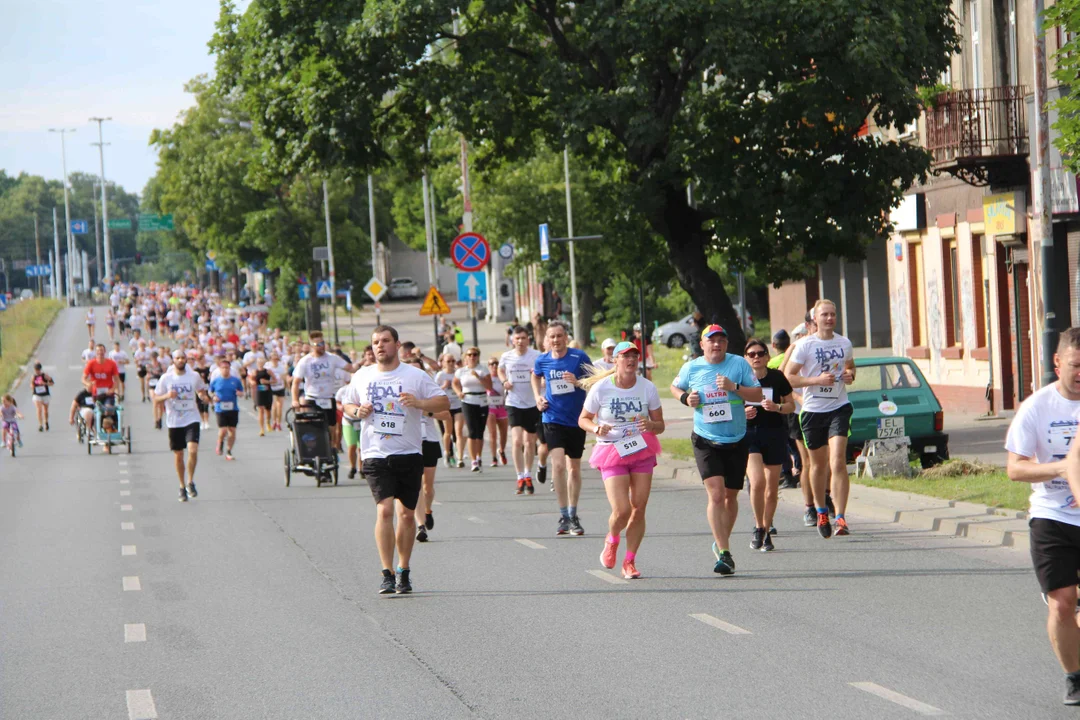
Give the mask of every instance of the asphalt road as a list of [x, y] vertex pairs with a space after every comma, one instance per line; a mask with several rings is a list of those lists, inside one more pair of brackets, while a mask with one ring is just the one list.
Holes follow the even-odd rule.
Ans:
[[714, 575], [701, 486], [657, 480], [648, 512], [649, 530], [638, 561], [645, 578], [628, 582], [598, 565], [608, 509], [597, 473], [587, 471], [580, 512], [586, 536], [555, 538], [556, 502], [543, 485], [535, 496], [516, 497], [508, 469], [439, 470], [432, 542], [418, 546], [412, 561], [415, 595], [378, 597], [379, 568], [372, 535], [374, 509], [368, 488], [356, 480], [318, 489], [305, 477], [283, 487], [283, 433], [259, 439], [252, 416], [243, 413], [234, 464], [217, 457], [207, 437], [197, 476], [200, 498], [180, 505], [165, 432], [152, 429], [150, 406], [128, 396], [135, 454], [87, 455], [66, 423], [86, 335], [80, 310], [64, 312], [37, 353], [57, 377], [52, 432], [37, 434], [25, 383], [18, 390], [26, 446], [16, 459], [0, 456], [0, 713], [2, 718], [484, 718], [906, 718], [937, 714], [976, 718], [1076, 717], [1060, 704], [1063, 682], [1045, 635], [1045, 613], [1027, 557], [1015, 551], [850, 519], [853, 536], [823, 541], [782, 503], [776, 553], [749, 551], [750, 512], [744, 505], [733, 541], [738, 573], [729, 579]]

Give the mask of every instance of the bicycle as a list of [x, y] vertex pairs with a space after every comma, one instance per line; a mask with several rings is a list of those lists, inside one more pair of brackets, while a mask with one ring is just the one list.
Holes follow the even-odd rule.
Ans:
[[14, 458], [16, 455], [16, 444], [21, 445], [21, 435], [18, 424], [16, 420], [4, 421], [3, 438], [4, 445], [9, 450], [10, 456]]

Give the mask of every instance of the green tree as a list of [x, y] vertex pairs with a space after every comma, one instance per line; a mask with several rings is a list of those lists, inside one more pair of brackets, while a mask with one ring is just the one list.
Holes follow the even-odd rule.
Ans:
[[[527, 158], [540, 140], [596, 162], [618, 161], [633, 192], [621, 198], [624, 214], [641, 214], [662, 241], [680, 283], [701, 310], [737, 328], [724, 284], [706, 260], [715, 251], [776, 281], [795, 276], [832, 255], [860, 256], [868, 239], [889, 232], [888, 210], [929, 167], [928, 155], [919, 147], [859, 137], [856, 131], [871, 112], [882, 125], [907, 123], [919, 114], [917, 87], [932, 84], [958, 46], [950, 0], [898, 0], [889, 3], [771, 0], [648, 0], [632, 3], [615, 0], [499, 0], [461, 4], [456, 0], [307, 3], [296, 0], [253, 0], [241, 17], [226, 0], [212, 48], [218, 53], [218, 72], [224, 87], [242, 87], [269, 166], [287, 171], [328, 162], [365, 170], [391, 159], [412, 166], [433, 127], [446, 126], [476, 141], [491, 158]], [[686, 189], [693, 182], [696, 204], [688, 204]], [[454, 29], [450, 19], [460, 7], [460, 24]]]
[[[1080, 0], [1057, 0], [1046, 12], [1045, 19], [1048, 26], [1057, 27], [1067, 40], [1054, 55], [1056, 67], [1052, 75], [1062, 85], [1072, 88], [1080, 84]], [[1054, 126], [1060, 132], [1055, 144], [1061, 152], [1064, 164], [1072, 173], [1080, 173], [1080, 156], [1080, 100], [1074, 92], [1065, 92], [1054, 104], [1059, 116]]]

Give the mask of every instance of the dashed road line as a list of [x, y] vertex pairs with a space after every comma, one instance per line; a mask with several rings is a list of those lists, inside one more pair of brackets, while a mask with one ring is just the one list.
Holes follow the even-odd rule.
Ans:
[[124, 576], [122, 582], [124, 591], [141, 591], [141, 582], [139, 576]]
[[544, 545], [535, 542], [531, 540], [522, 538], [519, 538], [514, 541], [520, 544], [532, 549], [542, 550], [547, 549]]
[[85, 366], [77, 365], [69, 365], [68, 368], [70, 370], [83, 370]]
[[130, 484], [130, 480], [126, 479], [123, 479], [118, 482], [121, 484]]
[[134, 522], [121, 522], [121, 530], [134, 530]]
[[467, 518], [467, 520], [475, 524], [485, 524], [485, 521], [479, 518], [474, 516], [471, 516]]
[[122, 497], [126, 497], [131, 495], [131, 491], [129, 490], [121, 490], [120, 492], [120, 496]]
[[904, 707], [916, 713], [927, 716], [941, 716], [948, 715], [948, 712], [888, 689], [873, 682], [853, 682], [848, 685]]
[[122, 467], [128, 465], [128, 461], [126, 460], [118, 460], [118, 465]]
[[122, 545], [121, 552], [122, 556], [133, 556], [137, 554], [137, 550], [135, 545]]
[[132, 505], [128, 504], [122, 504], [119, 509], [123, 512], [128, 512], [132, 511], [133, 507]]
[[127, 690], [126, 697], [129, 716], [129, 720], [156, 720], [158, 716], [152, 695], [150, 689], [142, 689], [138, 690]]
[[593, 569], [585, 571], [589, 574], [611, 584], [628, 584], [627, 580], [613, 575], [601, 570]]
[[721, 630], [732, 635], [747, 635], [752, 634], [750, 631], [725, 622], [708, 614], [702, 613], [689, 614], [694, 619]]
[[118, 474], [121, 475], [128, 475], [130, 471], [126, 470], [118, 470]]
[[124, 643], [145, 642], [146, 640], [146, 626], [142, 623], [136, 624], [124, 624]]

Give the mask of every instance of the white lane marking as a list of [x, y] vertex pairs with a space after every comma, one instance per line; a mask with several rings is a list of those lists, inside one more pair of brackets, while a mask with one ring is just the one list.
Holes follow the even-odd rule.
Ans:
[[544, 545], [535, 542], [531, 540], [522, 538], [519, 538], [514, 540], [520, 544], [532, 549], [542, 550], [547, 549]]
[[851, 686], [907, 708], [919, 714], [929, 716], [940, 716], [949, 715], [947, 711], [935, 707], [888, 689], [873, 682], [851, 682]]
[[708, 614], [702, 613], [690, 614], [691, 617], [704, 623], [711, 626], [733, 635], [748, 635], [753, 633], [749, 631], [734, 625], [725, 622]]
[[134, 523], [132, 522], [122, 522], [121, 525], [121, 529], [124, 530], [134, 530]]
[[142, 623], [136, 624], [124, 624], [124, 643], [141, 642], [146, 642], [146, 626]]
[[126, 497], [131, 495], [131, 491], [129, 490], [121, 490], [120, 492], [120, 496], [122, 497]]
[[83, 370], [85, 366], [79, 365], [69, 365], [68, 368], [70, 370]]
[[58, 366], [52, 365], [43, 365], [42, 368], [43, 371], [46, 372], [56, 371], [57, 367]]
[[133, 556], [137, 554], [135, 545], [122, 545], [122, 556]]
[[138, 576], [123, 576], [123, 591], [141, 591], [141, 583]]
[[118, 465], [122, 467], [128, 465], [128, 462], [125, 460], [120, 460], [118, 463]]
[[466, 519], [469, 521], [476, 524], [485, 524], [485, 521], [479, 518], [474, 516], [471, 516]]
[[142, 689], [138, 690], [127, 690], [126, 697], [129, 716], [129, 720], [156, 720], [158, 716], [152, 695], [150, 689]]
[[600, 570], [592, 569], [594, 570], [586, 570], [587, 573], [612, 584], [628, 584], [627, 580], [610, 574]]
[[118, 470], [118, 474], [121, 475], [128, 475], [130, 471], [126, 470]]
[[119, 481], [121, 485], [122, 484], [130, 484], [130, 480], [126, 479], [124, 479]]
[[132, 505], [128, 504], [124, 504], [120, 506], [120, 510], [123, 512], [128, 512], [132, 511], [133, 507]]

